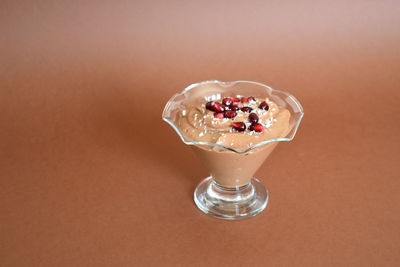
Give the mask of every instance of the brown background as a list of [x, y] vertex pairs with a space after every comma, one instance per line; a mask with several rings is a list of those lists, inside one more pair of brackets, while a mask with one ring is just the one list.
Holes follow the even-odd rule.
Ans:
[[[184, 1], [160, 1], [156, 2], [122, 1], [0, 1], [0, 266], [398, 266], [400, 261], [400, 107], [400, 5], [398, 1], [292, 1], [215, 1], [192, 3]], [[256, 174], [270, 190], [270, 203], [265, 211], [252, 219], [234, 222], [218, 220], [202, 214], [192, 202], [192, 191], [207, 174], [190, 150], [161, 118], [163, 106], [171, 96], [191, 83], [210, 79], [226, 81], [241, 79], [255, 80], [292, 93], [302, 102], [306, 114], [294, 142], [281, 144]]]

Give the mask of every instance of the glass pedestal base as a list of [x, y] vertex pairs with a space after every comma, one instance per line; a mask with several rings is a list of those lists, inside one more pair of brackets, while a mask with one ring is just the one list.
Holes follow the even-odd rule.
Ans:
[[194, 194], [194, 200], [198, 208], [205, 213], [211, 216], [222, 219], [233, 220], [243, 219], [254, 216], [261, 212], [267, 206], [268, 200], [268, 192], [262, 183], [255, 178], [252, 178], [250, 183], [241, 187], [235, 188], [227, 188], [219, 185], [214, 181], [212, 177], [208, 177], [201, 182], [196, 188]]

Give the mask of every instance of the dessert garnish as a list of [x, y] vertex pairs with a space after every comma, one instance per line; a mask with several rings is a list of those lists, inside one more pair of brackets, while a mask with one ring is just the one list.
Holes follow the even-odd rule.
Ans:
[[222, 112], [215, 112], [214, 114], [214, 118], [223, 119], [224, 117], [224, 113]]
[[265, 110], [269, 111], [267, 110], [269, 110], [269, 106], [266, 101], [264, 101], [260, 104], [259, 108]]
[[241, 110], [243, 112], [250, 113], [253, 109], [250, 107], [244, 106], [246, 107], [242, 107]]
[[226, 110], [224, 113], [225, 118], [233, 118], [238, 114], [233, 110]]
[[241, 122], [233, 122], [232, 125], [233, 128], [238, 131], [244, 131], [246, 130], [246, 126], [245, 123]]
[[264, 128], [264, 126], [259, 123], [254, 123], [256, 124], [252, 124], [249, 128], [251, 131], [262, 132], [263, 132]]
[[[231, 127], [235, 130], [241, 132], [245, 131], [247, 129], [250, 131], [260, 132], [264, 131], [265, 126], [259, 122], [259, 118], [257, 114], [257, 109], [264, 111], [269, 111], [269, 106], [266, 100], [262, 102], [257, 107], [256, 100], [253, 96], [247, 97], [226, 97], [222, 99], [221, 103], [216, 101], [210, 101], [206, 103], [206, 109], [214, 112], [214, 119], [232, 119], [239, 115], [237, 112], [250, 113], [247, 117], [247, 123], [248, 127], [246, 127], [246, 123], [242, 121], [236, 121], [232, 122]], [[237, 118], [243, 119], [242, 114]]]
[[222, 112], [224, 111], [224, 107], [219, 103], [214, 101], [211, 101], [206, 104], [206, 108], [212, 111], [217, 112]]
[[258, 123], [259, 119], [257, 114], [253, 113], [250, 113], [248, 117], [248, 121], [253, 124]]

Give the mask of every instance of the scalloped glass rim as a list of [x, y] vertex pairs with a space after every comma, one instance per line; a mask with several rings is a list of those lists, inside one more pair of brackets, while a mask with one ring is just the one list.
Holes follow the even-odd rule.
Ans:
[[[183, 142], [188, 145], [202, 145], [222, 148], [233, 152], [241, 154], [249, 152], [249, 151], [272, 142], [285, 141], [291, 141], [296, 134], [301, 121], [304, 115], [304, 112], [302, 107], [298, 100], [294, 96], [289, 93], [285, 91], [274, 89], [267, 85], [258, 82], [245, 80], [239, 80], [235, 81], [223, 82], [216, 80], [209, 80], [191, 84], [180, 93], [177, 93], [170, 98], [165, 107], [162, 114], [162, 119], [168, 123], [177, 133]], [[184, 138], [179, 129], [175, 126], [173, 122], [168, 119], [166, 114], [169, 109], [169, 106], [173, 103], [176, 98], [197, 87], [197, 86], [206, 84], [209, 83], [217, 83], [225, 87], [233, 85], [237, 83], [249, 83], [261, 86], [267, 89], [268, 92], [271, 96], [273, 92], [277, 92], [287, 96], [289, 98], [295, 103], [300, 112], [300, 116], [295, 124], [293, 129], [290, 135], [286, 137], [271, 139], [259, 143], [247, 149], [243, 150], [237, 150], [233, 148], [214, 143], [204, 142], [189, 141]]]

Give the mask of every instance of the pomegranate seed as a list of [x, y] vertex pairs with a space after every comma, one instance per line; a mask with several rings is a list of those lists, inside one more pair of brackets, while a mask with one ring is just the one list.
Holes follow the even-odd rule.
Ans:
[[258, 123], [259, 119], [260, 118], [256, 115], [258, 114], [252, 113], [250, 113], [248, 117], [249, 123], [250, 121], [253, 125], [254, 124]]
[[253, 101], [257, 101], [256, 100], [255, 98], [251, 96], [252, 97], [249, 97], [247, 98], [247, 102]]
[[224, 98], [222, 101], [223, 104], [227, 106], [230, 106], [233, 102], [231, 98]]
[[267, 101], [263, 101], [260, 105], [259, 108], [267, 111], [269, 110], [269, 105], [265, 102]]
[[240, 102], [240, 99], [237, 97], [231, 97], [232, 101], [235, 102]]
[[240, 109], [238, 106], [239, 105], [233, 104], [229, 106], [230, 110], [236, 111]]
[[245, 123], [241, 122], [234, 122], [231, 124], [232, 128], [234, 128], [236, 130], [241, 132], [246, 130], [246, 126]]
[[214, 113], [214, 118], [223, 119], [224, 117], [224, 113], [222, 112], [220, 113]]
[[252, 124], [249, 128], [251, 131], [262, 132], [264, 131], [264, 127], [259, 123], [255, 123], [257, 124]]
[[246, 107], [248, 106], [241, 108], [241, 111], [249, 113], [253, 110], [252, 109], [251, 107]]
[[228, 110], [224, 112], [224, 117], [227, 118], [234, 118], [236, 116], [236, 112], [231, 110]]
[[247, 102], [247, 98], [245, 97], [241, 97], [241, 102], [243, 103]]
[[223, 112], [224, 111], [224, 107], [220, 104], [221, 103], [215, 102], [214, 106], [217, 112]]
[[211, 102], [207, 102], [206, 107], [209, 110], [216, 112], [223, 112], [224, 110], [223, 106], [219, 103], [214, 101], [209, 101]]
[[212, 104], [214, 102], [211, 101], [209, 102], [207, 102], [206, 105], [206, 109], [211, 110], [213, 109]]

